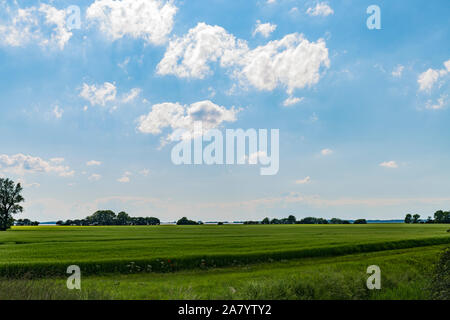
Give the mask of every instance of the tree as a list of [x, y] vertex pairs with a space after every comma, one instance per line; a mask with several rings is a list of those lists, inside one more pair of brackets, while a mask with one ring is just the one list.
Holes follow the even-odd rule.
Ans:
[[450, 213], [449, 211], [445, 211], [439, 210], [440, 211], [436, 211], [434, 215], [435, 221], [435, 223], [450, 223]]
[[268, 217], [267, 217], [262, 220], [262, 224], [270, 224], [270, 221]]
[[20, 183], [16, 184], [10, 179], [6, 179], [0, 178], [0, 231], [5, 231], [10, 228], [14, 224], [14, 220], [12, 215], [23, 211], [23, 207], [19, 204], [25, 200], [24, 199], [21, 194], [23, 189]]
[[420, 216], [419, 214], [415, 214], [413, 215], [413, 219], [412, 223], [416, 224], [419, 223]]
[[290, 215], [287, 219], [287, 224], [295, 224], [296, 222], [296, 217], [292, 215]]
[[190, 220], [185, 217], [182, 218], [177, 221], [177, 225], [197, 225], [198, 223], [194, 221]]
[[123, 212], [119, 212], [116, 219], [118, 225], [128, 225], [130, 221], [130, 217], [129, 216], [126, 212], [122, 211]]
[[94, 213], [94, 214], [87, 218], [90, 224], [101, 225], [106, 225], [104, 226], [110, 225], [114, 225], [115, 223], [115, 218], [116, 216], [114, 212], [110, 210], [99, 210]]
[[354, 224], [367, 224], [367, 223], [366, 219], [358, 219], [354, 221]]
[[405, 217], [404, 222], [409, 224], [410, 223], [412, 222], [412, 216], [411, 214], [407, 214]]

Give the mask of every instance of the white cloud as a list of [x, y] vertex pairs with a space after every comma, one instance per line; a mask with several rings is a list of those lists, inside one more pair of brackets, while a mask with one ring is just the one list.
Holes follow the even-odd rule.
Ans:
[[91, 181], [98, 181], [103, 177], [99, 174], [94, 174], [96, 173], [92, 174], [93, 175], [89, 176], [88, 180]]
[[329, 67], [328, 49], [324, 40], [320, 39], [316, 42], [309, 42], [303, 35], [295, 33], [287, 35], [280, 40], [271, 41], [252, 50], [249, 49], [246, 41], [237, 39], [221, 27], [208, 25], [200, 22], [196, 27], [192, 29], [183, 37], [176, 37], [171, 40], [164, 56], [157, 68], [157, 73], [163, 75], [172, 74], [182, 78], [196, 78], [203, 79], [208, 75], [212, 74], [209, 64], [213, 62], [220, 62], [221, 67], [229, 69], [234, 77], [239, 79], [242, 85], [250, 85], [260, 90], [273, 90], [280, 85], [286, 87], [289, 94], [295, 89], [302, 88], [316, 84], [319, 80], [321, 67]]
[[440, 76], [438, 71], [431, 68], [419, 75], [417, 82], [419, 83], [419, 90], [422, 91], [430, 91], [435, 83], [436, 83]]
[[87, 164], [85, 165], [90, 166], [99, 166], [103, 163], [102, 162], [94, 160], [91, 160], [85, 163]]
[[277, 25], [269, 23], [267, 23], [261, 24], [261, 20], [257, 20], [257, 23], [255, 29], [253, 33], [253, 36], [255, 36], [259, 33], [264, 37], [266, 38], [270, 36], [270, 34], [276, 30], [277, 26]]
[[267, 4], [272, 4], [276, 3], [276, 0], [267, 0]]
[[129, 93], [124, 96], [122, 100], [123, 103], [127, 103], [133, 101], [134, 99], [138, 97], [141, 92], [141, 89], [137, 88], [132, 88]]
[[283, 102], [283, 106], [287, 107], [290, 106], [297, 104], [303, 101], [304, 99], [302, 96], [301, 98], [290, 96]]
[[59, 10], [49, 5], [45, 4], [41, 4], [39, 11], [45, 15], [45, 23], [49, 25], [55, 25], [53, 31], [54, 31], [51, 35], [51, 39], [45, 41], [52, 42], [50, 41], [56, 42], [61, 50], [63, 50], [65, 45], [70, 39], [72, 36], [72, 34], [67, 27], [66, 21], [67, 19], [65, 10]]
[[128, 171], [124, 173], [122, 177], [117, 180], [118, 182], [123, 183], [129, 183], [130, 181], [130, 176], [132, 175], [130, 171], [129, 173]]
[[325, 156], [330, 155], [334, 152], [330, 149], [326, 148], [326, 149], [321, 150], [321, 154]]
[[247, 157], [248, 156], [244, 156], [244, 162], [247, 158], [249, 164], [257, 164], [259, 159], [260, 162], [266, 162], [268, 158], [267, 153], [264, 151], [258, 151], [253, 153], [252, 153]]
[[404, 66], [402, 65], [398, 65], [393, 69], [392, 74], [393, 77], [397, 77], [397, 78], [401, 77], [404, 69]]
[[146, 177], [150, 174], [150, 170], [146, 169], [144, 169], [139, 172], [142, 176]]
[[442, 94], [437, 100], [437, 102], [435, 103], [431, 100], [428, 101], [426, 105], [426, 109], [436, 110], [443, 109], [445, 106], [448, 95], [446, 95]]
[[381, 163], [380, 162], [379, 166], [387, 168], [398, 168], [398, 164], [394, 161], [386, 161]]
[[53, 115], [58, 119], [60, 119], [62, 117], [64, 110], [63, 110], [58, 106], [56, 105], [53, 110]]
[[[0, 43], [7, 46], [19, 47], [34, 43], [44, 47], [49, 46], [56, 46], [62, 51], [72, 36], [72, 32], [66, 26], [67, 13], [64, 9], [60, 10], [47, 4], [42, 4], [38, 7], [19, 8], [16, 3], [16, 7], [12, 8], [7, 5], [2, 11], [6, 12], [6, 21], [0, 19]], [[2, 7], [6, 6], [4, 2]]]
[[116, 94], [117, 90], [115, 85], [106, 81], [102, 86], [96, 86], [95, 84], [91, 85], [84, 83], [81, 91], [80, 96], [89, 101], [92, 106], [97, 105], [105, 106], [108, 101], [114, 101], [116, 98]]
[[164, 128], [171, 128], [172, 130], [183, 129], [193, 131], [195, 122], [202, 122], [202, 127], [204, 132], [210, 129], [217, 128], [224, 122], [232, 122], [236, 121], [236, 116], [239, 111], [233, 107], [230, 109], [215, 104], [209, 100], [205, 100], [188, 105], [182, 105], [178, 103], [171, 103], [169, 102], [153, 105], [150, 113], [142, 116], [138, 119], [138, 130], [141, 132], [156, 135], [161, 134]]
[[306, 184], [310, 182], [311, 180], [312, 179], [308, 176], [303, 179], [297, 180], [294, 182], [297, 184]]
[[190, 29], [188, 33], [183, 37], [176, 37], [170, 41], [169, 45], [163, 58], [158, 65], [157, 70], [158, 74], [165, 75], [172, 74], [182, 78], [197, 78], [202, 79], [207, 75], [211, 73], [208, 63], [220, 60], [222, 65], [228, 61], [233, 59], [239, 49], [243, 51], [247, 50], [247, 46], [245, 42], [237, 40], [233, 35], [229, 34], [226, 30], [219, 26], [211, 26], [204, 23], [200, 23], [194, 28]]
[[177, 7], [173, 3], [173, 1], [153, 0], [97, 0], [87, 8], [86, 18], [98, 22], [101, 31], [108, 35], [114, 40], [127, 36], [137, 39], [138, 38], [143, 39], [148, 43], [158, 45], [162, 44], [167, 41], [167, 36], [171, 33], [173, 25], [173, 19], [177, 11]]
[[430, 92], [432, 89], [434, 85], [439, 79], [440, 78], [446, 76], [450, 71], [450, 60], [443, 62], [445, 68], [441, 69], [434, 69], [430, 68], [426, 71], [420, 74], [417, 81], [419, 85], [419, 91], [423, 91]]
[[444, 62], [444, 66], [445, 66], [447, 72], [450, 72], [450, 60], [448, 60]]
[[[102, 85], [92, 84], [83, 83], [79, 96], [90, 102], [92, 106], [98, 105], [101, 106], [106, 106], [110, 102], [121, 104], [125, 104], [129, 103], [133, 101], [139, 96], [142, 91], [140, 88], [133, 88], [127, 93], [122, 94], [120, 98], [117, 97], [117, 88], [115, 83], [106, 82]], [[111, 112], [117, 109], [117, 105], [113, 105], [110, 110]], [[89, 107], [84, 106], [83, 110], [87, 111]]]
[[65, 159], [63, 158], [57, 157], [59, 158], [52, 158], [51, 157], [50, 162], [54, 163], [59, 164], [65, 161]]
[[[19, 154], [8, 156], [10, 155], [2, 154], [0, 156], [0, 171], [13, 174], [22, 175], [30, 173], [53, 173], [57, 174], [62, 177], [68, 177], [73, 176], [75, 172], [67, 166], [60, 165], [58, 164], [64, 160], [60, 158], [53, 158], [52, 160], [48, 161], [38, 157], [34, 157], [29, 155]], [[55, 159], [59, 159], [56, 162]]]
[[311, 16], [327, 16], [335, 13], [334, 12], [333, 10], [327, 3], [323, 2], [321, 3], [317, 3], [315, 7], [313, 8], [311, 7], [307, 9], [306, 13]]

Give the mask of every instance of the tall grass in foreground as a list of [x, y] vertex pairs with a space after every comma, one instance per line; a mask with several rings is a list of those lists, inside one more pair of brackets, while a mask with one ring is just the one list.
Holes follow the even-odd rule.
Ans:
[[[448, 254], [439, 255], [442, 251], [442, 246], [434, 247], [396, 250], [374, 253], [357, 254], [339, 257], [315, 258], [268, 263], [250, 266], [244, 266], [202, 270], [192, 270], [173, 273], [156, 273], [116, 274], [82, 277], [82, 291], [66, 289], [65, 278], [29, 279], [0, 279], [0, 299], [19, 299], [68, 300], [87, 299], [91, 300], [108, 299], [181, 299], [194, 300], [201, 299], [288, 300], [321, 300], [325, 299], [350, 300], [393, 299], [448, 299]], [[367, 275], [364, 270], [372, 263], [380, 265], [382, 272], [382, 290], [368, 290], [366, 286]]]
[[[297, 250], [274, 251], [239, 254], [218, 254], [198, 255], [179, 257], [168, 257], [153, 259], [137, 259], [129, 261], [123, 259], [117, 260], [86, 261], [80, 262], [72, 261], [82, 269], [84, 275], [90, 275], [112, 273], [165, 272], [174, 272], [182, 270], [191, 270], [252, 264], [295, 259], [318, 257], [332, 257], [360, 253], [420, 247], [450, 243], [450, 237], [433, 238], [417, 239], [346, 245], [310, 248], [301, 248]], [[65, 276], [68, 262], [31, 262], [29, 263], [12, 263], [0, 265], [0, 276], [6, 277], [17, 278], [27, 275], [31, 277], [54, 276]]]
[[111, 298], [105, 293], [94, 289], [80, 290], [69, 290], [59, 282], [53, 281], [45, 281], [33, 279], [27, 279], [0, 279], [0, 300], [105, 300]]

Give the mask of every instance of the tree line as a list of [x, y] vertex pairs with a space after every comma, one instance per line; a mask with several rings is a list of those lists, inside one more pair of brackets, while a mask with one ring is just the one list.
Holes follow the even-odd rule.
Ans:
[[[287, 218], [277, 219], [276, 218], [270, 219], [267, 217], [260, 221], [245, 221], [244, 224], [351, 224], [350, 221], [337, 218], [333, 218], [329, 220], [322, 218], [310, 217], [306, 217], [298, 221], [294, 215], [289, 215]], [[353, 224], [365, 224], [368, 222], [364, 219], [358, 219], [353, 222]]]
[[57, 225], [64, 226], [99, 226], [132, 225], [160, 225], [160, 219], [153, 217], [131, 217], [124, 211], [120, 212], [116, 215], [113, 211], [109, 210], [99, 210], [84, 219], [69, 220], [63, 221], [61, 220], [56, 222]]
[[419, 214], [406, 214], [404, 221], [406, 223], [410, 224], [410, 223], [414, 224], [421, 223], [436, 223], [445, 224], [450, 223], [450, 211], [447, 211], [439, 210], [434, 213], [434, 219], [430, 216], [425, 220], [421, 220]]

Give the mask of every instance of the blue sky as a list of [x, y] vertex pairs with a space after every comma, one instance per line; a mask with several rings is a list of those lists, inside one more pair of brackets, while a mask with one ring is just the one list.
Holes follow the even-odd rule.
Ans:
[[[379, 219], [402, 218], [408, 211], [426, 216], [450, 206], [449, 131], [450, 48], [449, 7], [447, 1], [369, 1], [199, 1], [135, 0], [132, 6], [130, 0], [54, 1], [0, 1], [0, 132], [1, 136], [0, 175], [22, 182], [25, 187], [25, 212], [19, 216], [44, 221], [84, 217], [99, 209], [125, 210], [132, 216], [155, 216], [164, 221], [172, 221], [183, 216], [204, 221], [258, 219], [288, 215]], [[170, 159], [172, 143], [160, 144], [175, 127], [175, 119], [155, 111], [158, 105], [163, 112], [176, 105], [187, 112], [192, 104], [208, 100], [207, 110], [216, 111], [213, 121], [219, 129], [233, 128], [280, 129], [280, 169], [276, 176], [260, 176], [258, 167], [230, 165], [175, 166]], [[366, 7], [377, 4], [381, 11], [381, 29], [368, 30]], [[73, 4], [80, 7], [80, 28], [72, 29], [66, 24], [72, 13], [65, 10]], [[149, 116], [150, 120], [142, 131], [141, 116]], [[226, 121], [224, 112], [232, 112], [236, 120]]]

